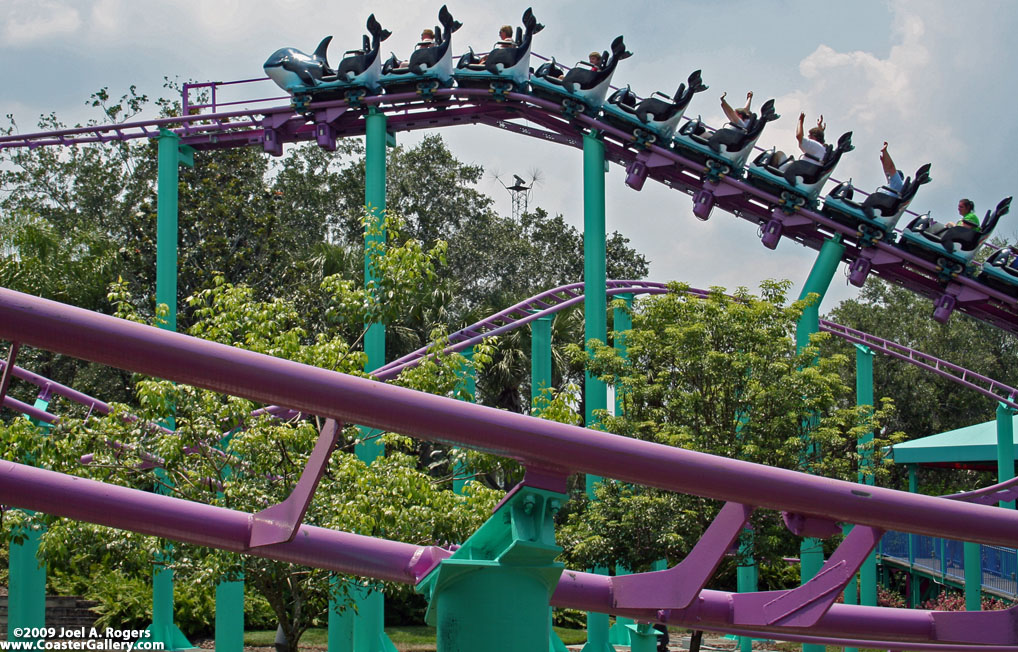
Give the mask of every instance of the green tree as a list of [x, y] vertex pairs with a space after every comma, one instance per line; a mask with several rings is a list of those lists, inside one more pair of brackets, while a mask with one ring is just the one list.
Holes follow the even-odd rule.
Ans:
[[[956, 312], [947, 324], [939, 324], [931, 318], [932, 309], [928, 300], [907, 290], [873, 278], [864, 287], [857, 298], [841, 302], [827, 317], [833, 321], [901, 344], [1012, 386], [1018, 385], [1018, 340], [1010, 333]], [[995, 402], [952, 381], [910, 364], [879, 355], [874, 364], [874, 390], [876, 395], [890, 397], [898, 408], [885, 424], [889, 429], [903, 432], [911, 440], [995, 419]], [[993, 476], [984, 473], [951, 469], [925, 469], [920, 487], [921, 492], [939, 494], [971, 489], [993, 483]], [[822, 344], [822, 351], [854, 355], [850, 345], [835, 337]], [[903, 469], [896, 474], [896, 487], [907, 488], [905, 475]]]
[[[597, 345], [588, 363], [591, 371], [613, 385], [622, 398], [623, 414], [600, 416], [604, 430], [631, 437], [735, 459], [854, 480], [858, 464], [857, 439], [886, 419], [891, 409], [882, 404], [873, 416], [852, 404], [850, 389], [839, 375], [844, 356], [823, 357], [811, 365], [818, 350], [812, 345], [797, 354], [793, 330], [805, 302], [786, 303], [787, 282], [765, 282], [759, 298], [742, 288], [731, 298], [715, 287], [705, 299], [690, 295], [682, 285], [672, 285], [672, 293], [641, 301], [633, 313], [633, 329], [626, 333], [627, 358], [609, 346]], [[597, 502], [583, 502], [571, 512], [561, 538], [569, 560], [579, 566], [612, 566], [617, 562], [635, 570], [646, 569], [655, 559], [681, 560], [690, 550], [720, 508], [717, 501], [609, 481], [597, 488]], [[765, 576], [780, 581], [785, 564], [781, 558], [792, 551], [791, 540], [778, 515], [763, 510], [753, 516], [757, 556], [765, 566]], [[877, 460], [871, 471], [883, 479], [888, 471], [879, 451], [889, 440], [878, 438], [872, 448]]]
[[[267, 416], [251, 418], [255, 403], [161, 380], [137, 378], [132, 405], [118, 405], [109, 417], [64, 420], [47, 436], [21, 419], [3, 428], [3, 458], [32, 460], [35, 464], [120, 485], [148, 488], [155, 483], [174, 496], [252, 513], [283, 500], [293, 488], [316, 441], [321, 424], [313, 420], [282, 421]], [[304, 523], [417, 543], [438, 543], [463, 540], [486, 519], [498, 497], [478, 482], [460, 496], [430, 475], [416, 454], [415, 443], [402, 436], [384, 435], [389, 454], [368, 467], [353, 453], [359, 431], [349, 424], [307, 515]], [[338, 327], [329, 332], [309, 333], [295, 304], [283, 299], [257, 300], [254, 288], [232, 285], [219, 276], [214, 286], [192, 297], [195, 321], [189, 330], [191, 335], [350, 374], [363, 374], [363, 356]], [[329, 596], [328, 572], [257, 558], [241, 559], [236, 555], [176, 544], [173, 567], [187, 583], [202, 586], [243, 571], [246, 581], [262, 596], [282, 626], [292, 650], [308, 627], [323, 623]], [[144, 536], [114, 536], [105, 528], [39, 515], [31, 517], [49, 523], [42, 551], [67, 586], [75, 586], [96, 599], [110, 599], [110, 583], [126, 582], [157, 558], [165, 543]], [[401, 299], [412, 300], [412, 288], [424, 286], [438, 256], [413, 241], [391, 250], [379, 267], [385, 272], [381, 288], [401, 288]], [[398, 378], [398, 383], [434, 393], [454, 395], [467, 361], [459, 355], [439, 358]], [[329, 277], [322, 285], [337, 313], [336, 318], [351, 317], [359, 331], [367, 313], [382, 318], [392, 307], [367, 297], [362, 289]], [[107, 605], [107, 618], [121, 618], [117, 623], [144, 621], [144, 601], [114, 607]], [[121, 317], [140, 320], [121, 283], [110, 295]], [[118, 577], [94, 582], [96, 572], [110, 573], [96, 563], [124, 561]], [[192, 615], [197, 625], [212, 615], [198, 595]], [[172, 416], [176, 429], [168, 433], [151, 426]], [[3, 524], [7, 528], [30, 518], [20, 513]], [[156, 463], [165, 473], [154, 477], [149, 468]], [[85, 454], [93, 456], [87, 466], [77, 461]]]

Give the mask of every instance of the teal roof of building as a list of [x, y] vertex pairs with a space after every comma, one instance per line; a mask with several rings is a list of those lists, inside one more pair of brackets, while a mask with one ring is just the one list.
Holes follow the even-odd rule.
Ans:
[[[892, 447], [892, 455], [895, 463], [904, 464], [941, 464], [973, 462], [995, 463], [997, 459], [997, 427], [996, 420], [986, 422], [898, 444]], [[1018, 431], [1018, 415], [1012, 417], [1012, 431]], [[1018, 445], [1014, 449], [1018, 454]]]

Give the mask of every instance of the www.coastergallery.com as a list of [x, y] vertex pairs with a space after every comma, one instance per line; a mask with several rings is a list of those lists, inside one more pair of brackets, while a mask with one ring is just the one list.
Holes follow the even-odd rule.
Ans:
[[13, 633], [18, 640], [10, 641], [0, 641], [0, 651], [11, 650], [64, 650], [138, 652], [165, 650], [164, 642], [147, 640], [152, 634], [146, 630], [118, 630], [110, 627], [103, 630], [95, 628], [43, 628], [16, 628]]

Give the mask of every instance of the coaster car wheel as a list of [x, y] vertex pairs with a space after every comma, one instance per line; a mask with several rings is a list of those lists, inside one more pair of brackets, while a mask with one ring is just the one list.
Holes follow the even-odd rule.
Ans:
[[358, 88], [356, 89], [348, 90], [345, 94], [346, 101], [347, 101], [351, 108], [362, 108], [361, 100], [368, 94], [365, 88]]
[[575, 118], [578, 115], [584, 113], [585, 107], [581, 102], [568, 98], [562, 100], [563, 114], [566, 118], [571, 119]]
[[633, 139], [636, 146], [644, 147], [655, 143], [657, 139], [657, 135], [640, 128], [635, 128], [633, 132]]
[[429, 81], [423, 81], [418, 83], [416, 89], [417, 94], [426, 100], [434, 100], [434, 92], [440, 88], [440, 82], [437, 80], [431, 80]]
[[494, 80], [489, 85], [489, 91], [494, 97], [495, 101], [503, 101], [507, 100], [507, 93], [513, 90], [514, 87], [512, 82], [507, 80]]
[[731, 166], [727, 163], [723, 163], [709, 158], [706, 163], [708, 170], [708, 177], [712, 179], [720, 179], [731, 172]]

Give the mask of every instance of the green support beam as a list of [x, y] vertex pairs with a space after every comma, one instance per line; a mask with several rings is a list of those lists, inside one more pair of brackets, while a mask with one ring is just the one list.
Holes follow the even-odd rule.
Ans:
[[549, 648], [550, 634], [549, 601], [564, 567], [554, 560], [562, 550], [555, 542], [554, 517], [566, 499], [563, 494], [522, 486], [505, 501], [485, 524], [480, 528], [450, 557], [443, 560], [416, 588], [428, 598], [427, 624], [437, 627], [437, 652], [530, 652]]
[[541, 397], [547, 397], [545, 390], [552, 389], [552, 361], [551, 334], [552, 316], [542, 316], [530, 322], [531, 336], [531, 391], [530, 402], [532, 415], [535, 410], [543, 405]]
[[[857, 404], [875, 407], [873, 380], [873, 363], [875, 355], [872, 350], [865, 346], [856, 344]], [[860, 569], [858, 603], [864, 606], [877, 606], [877, 569], [876, 552], [872, 551]], [[874, 485], [875, 479], [871, 471], [873, 454], [872, 445], [875, 433], [869, 432], [859, 439], [860, 469], [857, 482]]]
[[[805, 309], [797, 325], [796, 334], [797, 351], [801, 351], [809, 345], [810, 336], [819, 331], [819, 307], [837, 269], [844, 251], [844, 246], [840, 241], [840, 236], [825, 240], [798, 299], [805, 299], [811, 294], [818, 294], [818, 299]], [[821, 540], [813, 538], [804, 538], [800, 547], [800, 567], [801, 581], [803, 585], [819, 571], [823, 564], [823, 546]], [[802, 649], [806, 652], [823, 652], [824, 646], [813, 644], [803, 644]]]
[[[476, 402], [476, 377], [474, 368], [471, 366], [464, 370], [461, 377], [460, 386], [460, 390], [467, 392], [469, 402]], [[461, 461], [457, 459], [454, 464], [452, 469], [453, 477], [452, 484], [454, 492], [462, 495], [463, 489], [467, 482], [465, 477], [467, 469]], [[472, 362], [474, 354], [474, 347], [471, 346], [461, 351], [461, 355], [469, 362]]]
[[[14, 636], [15, 630], [45, 627], [46, 574], [46, 567], [38, 554], [40, 540], [44, 529], [26, 528], [11, 531], [9, 554], [7, 641], [35, 641], [38, 637]], [[44, 390], [36, 397], [34, 408], [46, 412], [49, 404], [49, 390]], [[48, 433], [51, 428], [51, 424], [26, 416], [24, 417]], [[25, 535], [21, 543], [15, 540]]]
[[[386, 149], [389, 143], [385, 114], [372, 107], [365, 118], [365, 204], [366, 211], [364, 272], [366, 289], [372, 290], [379, 280], [371, 262], [372, 254], [383, 255], [386, 244], [385, 210], [386, 200]], [[356, 613], [350, 616], [353, 624], [347, 623], [348, 616], [340, 613], [335, 600], [330, 600], [328, 622], [328, 652], [394, 652], [395, 648], [384, 632], [384, 595], [370, 587], [354, 586], [349, 589], [357, 604]], [[369, 372], [385, 365], [385, 326], [380, 322], [365, 324], [364, 348], [367, 358], [364, 370]], [[359, 458], [368, 464], [384, 454], [384, 447], [377, 438], [377, 432], [361, 427], [361, 438], [354, 449]]]
[[221, 581], [216, 585], [215, 632], [215, 652], [243, 652], [244, 644], [244, 583], [242, 579], [235, 581]]
[[12, 538], [24, 537], [20, 543], [10, 542], [9, 553], [7, 641], [37, 641], [39, 636], [14, 636], [14, 630], [22, 628], [41, 628], [45, 626], [46, 568], [38, 556], [39, 545], [43, 530], [29, 527], [12, 531]]
[[[182, 146], [178, 135], [162, 128], [157, 139], [157, 219], [156, 304], [166, 306], [167, 311], [159, 325], [163, 329], [176, 332], [177, 328], [178, 209], [179, 165], [194, 166], [194, 149], [188, 146]], [[151, 633], [150, 641], [161, 642], [166, 650], [185, 650], [194, 648], [173, 621], [174, 600], [173, 571], [158, 561], [153, 567], [153, 620], [148, 629]], [[163, 482], [167, 481], [165, 473], [159, 468], [154, 472]], [[173, 419], [170, 415], [164, 425], [173, 429]], [[170, 555], [168, 550], [163, 554]]]
[[[584, 249], [584, 300], [585, 322], [584, 343], [586, 348], [591, 339], [596, 339], [603, 343], [607, 342], [606, 303], [607, 299], [606, 286], [605, 151], [603, 140], [598, 132], [593, 131], [583, 135]], [[595, 411], [607, 409], [607, 389], [605, 383], [586, 370], [584, 386], [584, 425], [591, 428], [596, 422]], [[608, 614], [588, 613], [587, 624], [588, 640], [582, 652], [602, 652], [615, 650], [608, 642], [609, 618]], [[587, 474], [586, 479], [587, 496], [593, 497], [594, 487], [601, 479], [597, 476]], [[606, 569], [599, 570], [606, 573]]]
[[[998, 480], [999, 484], [1014, 478], [1014, 448], [1013, 417], [1016, 411], [1003, 403], [998, 403], [996, 411], [997, 439], [997, 458]], [[1009, 509], [1015, 509], [1015, 501], [1000, 501], [999, 506]]]

